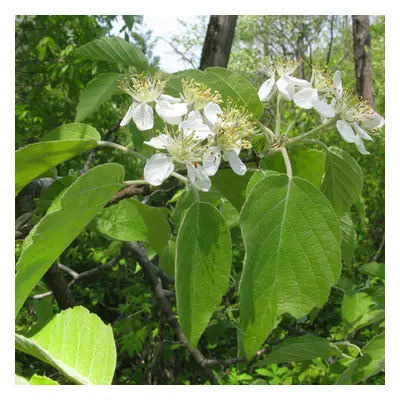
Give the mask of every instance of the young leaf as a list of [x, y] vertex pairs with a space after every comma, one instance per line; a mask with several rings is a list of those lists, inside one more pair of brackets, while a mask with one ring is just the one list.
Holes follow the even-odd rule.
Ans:
[[348, 326], [351, 333], [363, 327], [372, 323], [384, 319], [384, 310], [376, 309], [376, 303], [369, 294], [362, 292], [345, 292], [342, 302], [341, 313], [343, 319]]
[[102, 139], [98, 131], [94, 128], [92, 126], [80, 123], [69, 123], [71, 124], [66, 124], [59, 127], [47, 134], [42, 138], [42, 142], [62, 140], [88, 140], [92, 139], [97, 141]]
[[333, 356], [341, 356], [342, 354], [339, 348], [328, 340], [320, 337], [312, 336], [300, 336], [302, 337], [289, 338], [272, 349], [272, 352], [263, 360], [256, 365], [261, 366], [279, 363], [286, 363], [292, 361], [300, 361], [311, 360], [315, 358], [327, 358]]
[[176, 249], [176, 293], [178, 314], [182, 329], [192, 346], [196, 347], [199, 339], [207, 326], [212, 315], [219, 304], [228, 287], [231, 265], [231, 238], [225, 220], [218, 210], [210, 204], [196, 201], [190, 207], [185, 215], [178, 233]]
[[91, 313], [81, 305], [72, 309], [64, 310], [59, 314], [38, 333], [29, 338], [16, 334], [15, 341], [16, 349], [31, 355], [46, 363], [50, 364], [75, 382], [82, 384], [99, 385], [111, 384], [116, 364], [116, 350], [111, 325], [105, 325], [97, 315]]
[[361, 272], [362, 272], [372, 277], [376, 277], [382, 280], [386, 279], [385, 278], [385, 264], [381, 263], [378, 263], [374, 261], [373, 262], [366, 264], [365, 264], [360, 268]]
[[363, 185], [363, 175], [360, 167], [354, 159], [346, 152], [338, 148], [330, 147], [327, 153], [325, 168], [325, 175], [321, 186], [321, 190], [331, 203], [339, 218], [351, 209], [350, 208], [360, 197]]
[[345, 265], [351, 266], [353, 258], [354, 252], [357, 246], [357, 237], [355, 228], [353, 222], [349, 213], [345, 213], [340, 219], [340, 224], [342, 236], [341, 248], [342, 254], [342, 259]]
[[362, 348], [362, 356], [352, 361], [347, 369], [338, 379], [336, 383], [337, 385], [356, 384], [367, 379], [372, 376], [375, 375], [384, 369], [385, 361], [385, 334], [383, 333], [376, 336]]
[[85, 90], [80, 95], [75, 121], [79, 122], [82, 121], [88, 117], [115, 94], [122, 94], [123, 92], [117, 88], [117, 80], [121, 75], [117, 73], [104, 73], [90, 81]]
[[227, 69], [218, 67], [207, 68], [204, 72], [196, 69], [192, 69], [180, 72], [172, 76], [167, 85], [166, 93], [179, 98], [182, 88], [182, 79], [185, 78], [189, 80], [193, 78], [196, 82], [203, 83], [213, 91], [217, 91], [221, 94], [224, 104], [231, 99], [235, 99], [235, 104], [244, 108], [249, 112], [257, 119], [261, 117], [263, 113], [263, 107], [256, 90], [247, 80], [240, 75]]
[[98, 230], [111, 238], [123, 241], [148, 241], [149, 232], [147, 227], [141, 216], [135, 203], [130, 199], [126, 199], [117, 204], [102, 210], [100, 214], [94, 219], [93, 224]]
[[301, 178], [280, 174], [267, 176], [255, 185], [242, 209], [240, 222], [245, 246], [247, 252], [239, 289], [240, 299], [240, 320], [242, 344], [242, 350], [250, 359], [260, 347], [273, 328], [278, 317], [285, 313], [289, 313], [297, 319], [310, 312], [312, 308], [322, 306], [327, 300], [331, 287], [339, 278], [341, 269], [340, 258], [340, 230], [339, 221], [327, 199], [312, 184]]
[[78, 178], [72, 185], [59, 195], [48, 210], [46, 215], [32, 230], [24, 243], [21, 255], [16, 266], [16, 315], [30, 292], [51, 265], [75, 238], [112, 197], [123, 184], [124, 170], [122, 166], [117, 164], [105, 164], [91, 169], [86, 173]]
[[134, 67], [137, 72], [142, 72], [148, 68], [148, 62], [139, 47], [132, 43], [126, 41], [119, 37], [103, 37], [103, 38], [92, 41], [74, 50], [72, 55], [76, 57], [122, 64], [126, 66]]

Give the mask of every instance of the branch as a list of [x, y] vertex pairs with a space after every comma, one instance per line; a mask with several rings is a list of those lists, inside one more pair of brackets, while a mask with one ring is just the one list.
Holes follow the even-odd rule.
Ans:
[[116, 204], [124, 199], [129, 198], [140, 195], [143, 195], [148, 189], [148, 187], [140, 185], [132, 185], [123, 189], [116, 193], [114, 197], [105, 205], [105, 207], [109, 207], [115, 204]]
[[[53, 264], [58, 267], [58, 271], [62, 270], [72, 276], [73, 278], [67, 285], [62, 274], [59, 274], [57, 279], [61, 281], [62, 279], [65, 283], [64, 290], [65, 292], [71, 288], [74, 284], [81, 280], [90, 279], [99, 275], [105, 270], [112, 268], [119, 259], [123, 256], [118, 255], [107, 262], [95, 268], [79, 273], [64, 265], [60, 264]], [[31, 297], [34, 300], [38, 300], [54, 295], [57, 301], [58, 302], [54, 288], [49, 286], [51, 291], [40, 294], [35, 295]]]
[[373, 261], [377, 261], [377, 260], [379, 257], [385, 243], [385, 235], [383, 235], [383, 237], [381, 241], [380, 245], [373, 259]]
[[170, 303], [166, 296], [165, 292], [157, 275], [157, 267], [151, 262], [147, 256], [145, 248], [137, 243], [133, 242], [128, 242], [128, 247], [132, 252], [142, 268], [144, 274], [149, 283], [154, 296], [158, 301], [166, 320], [175, 333], [181, 343], [189, 352], [195, 360], [201, 367], [206, 368], [216, 365], [222, 365], [227, 366], [235, 363], [248, 361], [245, 357], [241, 358], [235, 358], [223, 360], [211, 359], [207, 359], [199, 350], [192, 347], [186, 337], [173, 311]]

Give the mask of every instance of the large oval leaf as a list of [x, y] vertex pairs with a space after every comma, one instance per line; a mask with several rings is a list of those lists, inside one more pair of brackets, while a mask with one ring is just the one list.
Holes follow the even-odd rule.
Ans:
[[92, 80], [87, 86], [80, 96], [75, 119], [76, 122], [82, 121], [88, 117], [100, 107], [104, 103], [110, 99], [114, 94], [123, 93], [122, 91], [117, 88], [118, 84], [117, 81], [121, 75], [117, 73], [104, 73]]
[[285, 174], [267, 176], [255, 185], [243, 207], [240, 221], [245, 247], [247, 252], [240, 285], [240, 303], [241, 349], [249, 357], [253, 356], [260, 347], [273, 328], [278, 317], [287, 312], [297, 319], [309, 313], [313, 307], [323, 305], [327, 300], [331, 287], [338, 279], [341, 271], [340, 256], [340, 243], [341, 239], [339, 221], [327, 199], [310, 183], [299, 177], [290, 178]]
[[340, 223], [342, 235], [341, 249], [342, 255], [342, 260], [346, 266], [351, 266], [353, 258], [354, 252], [357, 246], [357, 236], [355, 228], [353, 222], [351, 218], [350, 213], [345, 213], [340, 219]]
[[176, 291], [178, 315], [183, 330], [192, 346], [196, 347], [199, 339], [206, 327], [213, 313], [219, 304], [228, 287], [231, 265], [231, 241], [229, 231], [224, 218], [216, 208], [209, 204], [196, 201], [190, 207], [184, 217], [177, 237], [176, 254]]
[[172, 76], [167, 85], [166, 93], [178, 97], [182, 90], [182, 78], [193, 79], [199, 83], [203, 83], [213, 90], [217, 90], [221, 94], [224, 104], [229, 100], [234, 100], [238, 105], [247, 109], [257, 119], [261, 117], [263, 113], [263, 107], [256, 90], [245, 78], [238, 74], [227, 69], [218, 67], [207, 68], [204, 72], [196, 69], [193, 69], [180, 72]]
[[23, 245], [23, 249], [16, 267], [17, 271], [16, 280], [16, 313], [17, 313], [33, 288], [51, 265], [73, 240], [105, 205], [122, 185], [124, 177], [124, 170], [122, 166], [117, 164], [105, 164], [89, 170], [88, 172], [81, 176], [55, 199], [44, 218], [33, 228]]
[[141, 72], [148, 68], [148, 63], [144, 55], [138, 46], [126, 41], [119, 37], [103, 37], [105, 38], [98, 39], [88, 43], [74, 50], [72, 54], [74, 56], [94, 60], [104, 61], [122, 64], [126, 66], [130, 66], [135, 68], [137, 72]]
[[351, 205], [355, 203], [360, 197], [363, 185], [363, 175], [360, 167], [354, 159], [346, 152], [338, 148], [330, 147], [327, 153], [325, 168], [325, 175], [321, 186], [321, 190], [331, 203], [339, 217], [350, 210]]
[[31, 338], [16, 334], [16, 349], [31, 355], [53, 366], [77, 383], [99, 385], [111, 384], [116, 364], [116, 350], [111, 325], [105, 325], [97, 315], [91, 313], [83, 307], [79, 306], [63, 311], [57, 315], [40, 331]]
[[69, 140], [101, 140], [101, 137], [99, 133], [96, 129], [89, 125], [81, 123], [69, 123], [61, 126], [53, 130], [49, 133], [44, 136], [41, 140], [42, 142], [46, 141]]

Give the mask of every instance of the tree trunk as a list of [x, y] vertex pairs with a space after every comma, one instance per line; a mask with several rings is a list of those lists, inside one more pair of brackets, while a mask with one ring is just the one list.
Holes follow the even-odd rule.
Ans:
[[199, 70], [204, 70], [209, 67], [217, 66], [226, 68], [228, 65], [238, 15], [211, 15], [210, 18], [204, 43], [200, 63]]
[[373, 109], [374, 107], [373, 76], [372, 69], [371, 45], [370, 38], [370, 24], [368, 15], [352, 15], [353, 27], [353, 40], [354, 52], [355, 68], [356, 86], [357, 94], [362, 97]]

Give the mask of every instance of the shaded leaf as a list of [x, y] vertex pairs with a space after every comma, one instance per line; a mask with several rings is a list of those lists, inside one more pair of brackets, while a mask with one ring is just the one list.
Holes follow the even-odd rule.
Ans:
[[353, 222], [349, 213], [345, 213], [340, 219], [340, 224], [342, 236], [341, 249], [342, 255], [342, 259], [345, 265], [351, 266], [355, 250], [357, 246], [357, 236], [355, 228]]
[[228, 287], [231, 267], [231, 243], [229, 231], [223, 217], [217, 209], [209, 204], [196, 201], [190, 207], [185, 215], [178, 233], [176, 248], [176, 293], [178, 314], [182, 329], [192, 346], [196, 347], [199, 339], [207, 326], [212, 315], [219, 304]]

